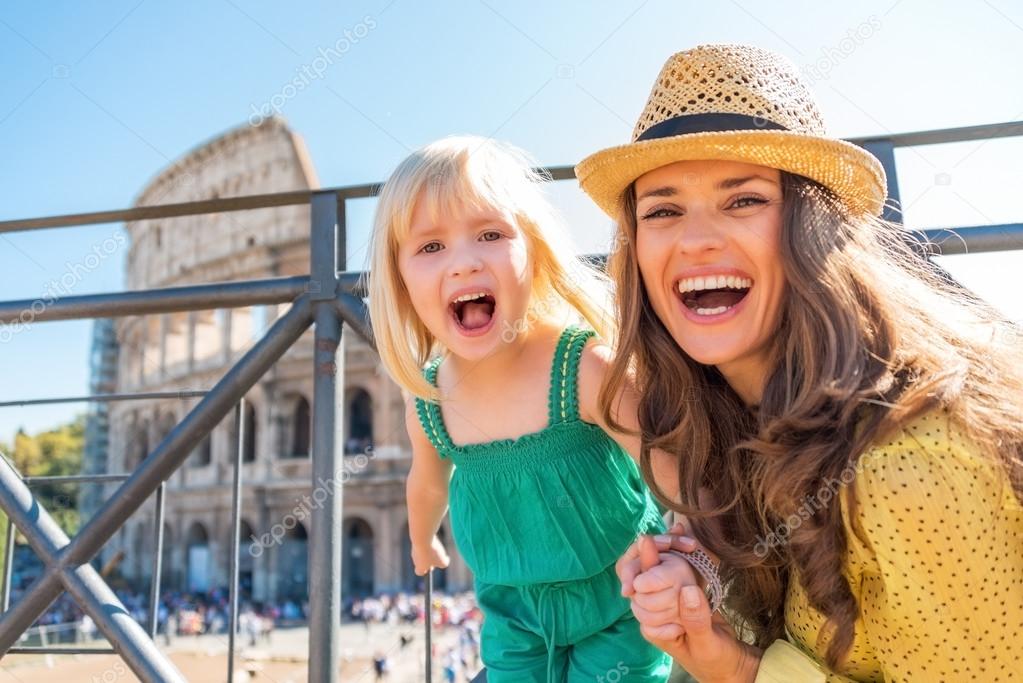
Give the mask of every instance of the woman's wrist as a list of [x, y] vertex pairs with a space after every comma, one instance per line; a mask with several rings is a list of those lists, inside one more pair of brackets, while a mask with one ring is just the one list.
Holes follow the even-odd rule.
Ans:
[[740, 653], [738, 665], [735, 675], [727, 679], [722, 679], [719, 683], [754, 683], [758, 674], [763, 652], [762, 650], [746, 643], [740, 643]]

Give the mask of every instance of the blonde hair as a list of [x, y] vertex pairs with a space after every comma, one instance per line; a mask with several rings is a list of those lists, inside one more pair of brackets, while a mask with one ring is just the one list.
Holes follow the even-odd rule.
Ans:
[[533, 169], [534, 165], [524, 152], [508, 144], [472, 136], [443, 138], [409, 155], [398, 166], [381, 190], [374, 221], [368, 279], [369, 307], [378, 353], [391, 377], [408, 392], [425, 399], [439, 400], [439, 393], [425, 380], [421, 369], [433, 354], [443, 351], [432, 333], [415, 313], [398, 267], [397, 250], [410, 231], [412, 216], [418, 202], [423, 202], [433, 217], [457, 212], [465, 207], [498, 209], [510, 215], [525, 235], [534, 269], [530, 313], [542, 319], [552, 319], [557, 312], [573, 310], [602, 337], [610, 340], [614, 334], [608, 280], [601, 272], [577, 259], [572, 241], [540, 188], [549, 177]]

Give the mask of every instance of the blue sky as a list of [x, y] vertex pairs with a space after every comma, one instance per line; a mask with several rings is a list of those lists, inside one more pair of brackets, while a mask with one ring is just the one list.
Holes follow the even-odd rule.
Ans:
[[[864, 0], [858, 3], [642, 0], [500, 3], [495, 0], [424, 3], [405, 0], [333, 3], [135, 0], [82, 3], [9, 1], [0, 7], [0, 220], [125, 207], [160, 169], [204, 141], [244, 122], [265, 103], [275, 102], [292, 127], [303, 136], [324, 187], [382, 180], [408, 151], [446, 134], [473, 133], [506, 139], [530, 151], [543, 164], [571, 164], [599, 148], [626, 141], [661, 64], [670, 53], [704, 42], [749, 42], [784, 53], [809, 73], [832, 134], [845, 137], [1023, 120], [1023, 93], [1016, 68], [1023, 62], [1023, 7], [1009, 1]], [[904, 149], [896, 155], [907, 224], [914, 228], [1023, 221], [1016, 197], [1023, 182], [1023, 139]], [[0, 346], [0, 400], [87, 393], [89, 322], [36, 323]], [[0, 235], [0, 299], [34, 298], [122, 228], [112, 225]], [[1005, 285], [1023, 263], [1020, 252], [947, 258], [951, 271], [1021, 321], [1023, 308]], [[603, 250], [611, 227], [570, 182], [550, 190], [583, 251]], [[84, 406], [0, 408], [0, 440], [8, 440], [20, 424], [32, 431], [57, 424]], [[77, 280], [74, 295], [121, 289], [126, 248], [119, 246]], [[360, 263], [373, 201], [351, 203], [350, 263]], [[295, 93], [285, 86], [298, 77], [307, 85]]]

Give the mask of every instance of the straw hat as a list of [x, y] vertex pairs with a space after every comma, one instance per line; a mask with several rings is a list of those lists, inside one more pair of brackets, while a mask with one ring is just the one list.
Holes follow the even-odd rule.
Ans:
[[616, 219], [622, 194], [637, 177], [662, 166], [682, 160], [727, 160], [772, 167], [813, 179], [834, 191], [854, 215], [879, 215], [886, 196], [886, 178], [881, 164], [872, 154], [853, 144], [827, 136], [824, 121], [807, 84], [790, 61], [777, 54], [747, 45], [703, 45], [673, 55], [662, 68], [632, 135], [632, 143], [602, 150], [580, 161], [575, 170], [582, 189], [608, 214]]

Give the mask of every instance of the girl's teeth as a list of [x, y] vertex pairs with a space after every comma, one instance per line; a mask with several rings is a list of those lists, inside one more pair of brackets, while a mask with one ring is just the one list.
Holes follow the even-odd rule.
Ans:
[[732, 307], [726, 306], [720, 306], [713, 308], [709, 309], [705, 308], [699, 308], [695, 309], [697, 314], [707, 316], [713, 315], [717, 315], [723, 313]]

